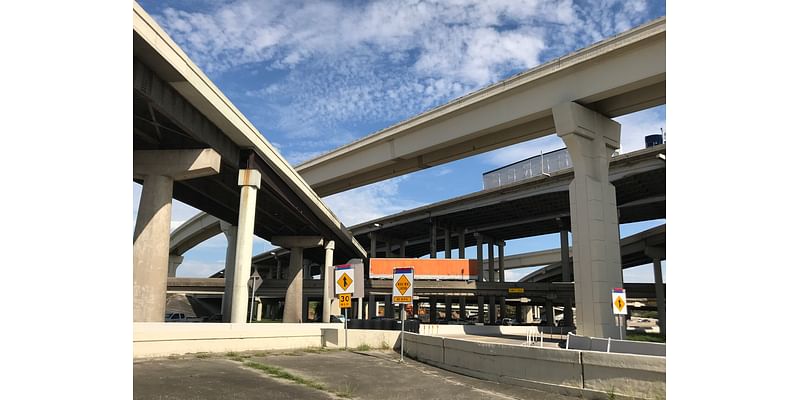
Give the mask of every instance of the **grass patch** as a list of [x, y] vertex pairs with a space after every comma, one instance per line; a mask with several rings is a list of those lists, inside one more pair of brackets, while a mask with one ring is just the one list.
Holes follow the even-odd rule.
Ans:
[[229, 357], [238, 357], [238, 353], [234, 352], [231, 351], [231, 352], [226, 353], [226, 356]]
[[351, 383], [347, 382], [336, 391], [334, 393], [338, 396], [343, 398], [347, 398], [349, 399], [353, 397], [355, 389], [355, 386]]
[[180, 356], [176, 354], [171, 354], [173, 355], [169, 355], [167, 358], [171, 360], [175, 360], [180, 358]]
[[326, 352], [330, 351], [330, 349], [322, 347], [309, 347], [305, 349], [304, 348], [304, 352], [317, 354]]
[[259, 357], [264, 357], [266, 356], [266, 352], [257, 352], [253, 354], [254, 356]]
[[211, 356], [211, 354], [207, 353], [198, 353], [194, 356], [197, 358], [202, 359], [210, 358]]
[[324, 385], [290, 373], [282, 368], [263, 364], [254, 362], [246, 362], [244, 365], [261, 371], [275, 377], [285, 379], [320, 390], [327, 391], [331, 391]]
[[387, 342], [383, 341], [381, 347], [381, 349], [385, 350], [389, 350], [390, 348], [389, 344]]
[[365, 344], [362, 344], [355, 348], [355, 350], [360, 351], [367, 351], [371, 350], [371, 347], [369, 345]]
[[658, 334], [652, 333], [645, 333], [637, 332], [635, 333], [629, 333], [625, 336], [627, 340], [648, 342], [652, 342], [665, 343], [665, 339]]

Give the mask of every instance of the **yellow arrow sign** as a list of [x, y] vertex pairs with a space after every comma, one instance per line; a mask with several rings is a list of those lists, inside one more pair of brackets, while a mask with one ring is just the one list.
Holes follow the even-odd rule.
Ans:
[[618, 310], [621, 311], [622, 311], [625, 306], [625, 300], [624, 302], [621, 296], [618, 296], [615, 301], [614, 303]]
[[343, 290], [347, 290], [350, 285], [352, 284], [353, 280], [345, 273], [343, 273], [337, 281], [337, 283], [342, 289]]
[[406, 291], [407, 291], [411, 284], [407, 278], [406, 275], [401, 275], [398, 279], [395, 285], [398, 289], [400, 293], [404, 295]]

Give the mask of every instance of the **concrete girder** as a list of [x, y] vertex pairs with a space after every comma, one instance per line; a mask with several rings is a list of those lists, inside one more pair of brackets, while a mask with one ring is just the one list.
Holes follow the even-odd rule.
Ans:
[[315, 190], [324, 196], [524, 141], [555, 133], [552, 110], [559, 103], [570, 101], [583, 104], [611, 118], [666, 103], [666, 17], [654, 21], [545, 64], [468, 95], [299, 165], [297, 169]]

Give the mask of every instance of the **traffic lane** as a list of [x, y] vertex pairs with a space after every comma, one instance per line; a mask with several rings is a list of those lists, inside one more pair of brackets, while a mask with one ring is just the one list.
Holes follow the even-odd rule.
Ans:
[[[527, 340], [526, 336], [520, 335], [505, 335], [501, 334], [495, 335], [482, 335], [460, 334], [447, 334], [443, 335], [437, 335], [435, 336], [479, 342], [504, 344], [527, 345]], [[552, 337], [548, 337], [548, 333], [544, 335], [543, 347], [560, 348], [559, 344], [565, 341], [558, 336], [560, 335], [552, 335]], [[535, 346], [540, 346], [540, 340], [539, 336], [534, 336]]]
[[404, 363], [399, 363], [399, 354], [392, 351], [330, 351], [317, 354], [304, 352], [300, 353], [274, 355], [270, 354], [264, 357], [252, 357], [253, 361], [268, 365], [278, 366], [294, 374], [322, 383], [336, 391], [351, 393], [355, 398], [391, 400], [424, 399], [428, 400], [445, 399], [529, 399], [556, 400], [572, 400], [576, 398], [532, 389], [473, 378], [430, 366], [405, 357]]
[[275, 379], [257, 370], [247, 367], [243, 363], [222, 358], [214, 358], [202, 359], [189, 356], [176, 359], [135, 360], [133, 364], [133, 399], [155, 399], [164, 400], [215, 399], [330, 399], [335, 397], [327, 393], [288, 381]]

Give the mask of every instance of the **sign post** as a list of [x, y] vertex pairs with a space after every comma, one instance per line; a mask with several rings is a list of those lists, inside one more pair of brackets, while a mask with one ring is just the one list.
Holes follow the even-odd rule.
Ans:
[[620, 334], [620, 340], [624, 339], [623, 338], [623, 327], [625, 315], [627, 315], [627, 304], [625, 290], [622, 288], [614, 288], [612, 291], [612, 307], [614, 315], [617, 316]]
[[[393, 285], [392, 304], [413, 304], [413, 293], [414, 271], [412, 267], [395, 267], [393, 270]], [[400, 361], [403, 362], [404, 352], [404, 323], [406, 311], [405, 312], [405, 307], [401, 307], [401, 356]]]
[[336, 266], [334, 272], [335, 286], [334, 284], [335, 294], [339, 296], [340, 304], [340, 308], [344, 308], [344, 315], [345, 319], [344, 323], [345, 335], [345, 351], [347, 348], [348, 343], [347, 324], [348, 314], [347, 309], [351, 307], [351, 299], [352, 295], [355, 291], [354, 269], [351, 264], [342, 265]]
[[250, 313], [250, 324], [253, 320], [254, 309], [253, 311], [254, 305], [254, 299], [256, 290], [259, 288], [263, 281], [262, 277], [258, 273], [255, 268], [251, 278], [253, 279], [252, 282], [248, 281], [248, 285], [252, 288], [251, 304]]

